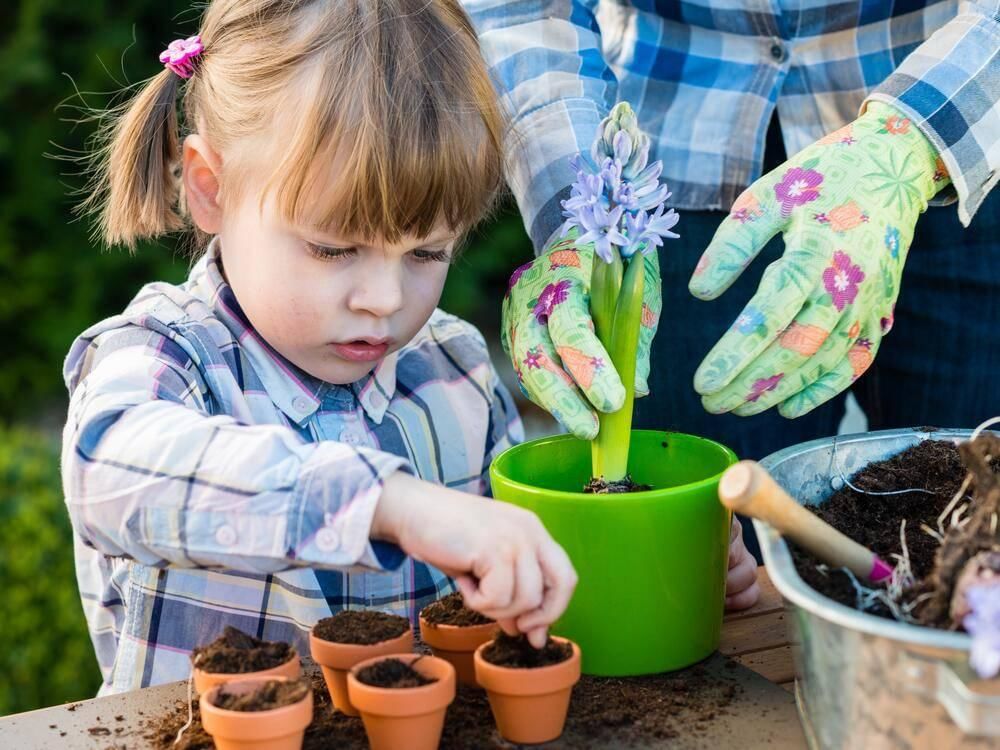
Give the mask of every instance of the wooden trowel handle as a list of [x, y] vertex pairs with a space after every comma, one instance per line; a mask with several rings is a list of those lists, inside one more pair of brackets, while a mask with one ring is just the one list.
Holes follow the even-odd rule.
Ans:
[[765, 469], [754, 461], [741, 461], [728, 469], [722, 476], [719, 486], [720, 501], [731, 510], [766, 522], [832, 567], [846, 567], [861, 579], [880, 581], [890, 576], [893, 569], [870, 550], [846, 536], [795, 501], [779, 486]]

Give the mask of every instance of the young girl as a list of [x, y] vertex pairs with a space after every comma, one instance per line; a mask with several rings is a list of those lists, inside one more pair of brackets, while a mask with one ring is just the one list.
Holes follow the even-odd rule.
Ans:
[[[576, 579], [571, 563], [533, 514], [485, 499], [489, 461], [522, 434], [510, 397], [495, 376], [481, 335], [472, 326], [435, 309], [456, 244], [488, 208], [501, 182], [501, 117], [469, 22], [455, 0], [214, 0], [205, 11], [198, 37], [176, 42], [160, 58], [166, 65], [112, 121], [97, 159], [97, 191], [91, 199], [105, 241], [127, 245], [193, 224], [206, 245], [186, 284], [148, 284], [122, 313], [83, 332], [68, 355], [64, 374], [71, 396], [61, 469], [75, 533], [79, 587], [108, 694], [188, 676], [190, 649], [216, 637], [227, 623], [264, 639], [291, 641], [305, 654], [310, 625], [342, 608], [372, 607], [409, 616], [451, 589], [453, 576], [470, 606], [540, 643], [571, 597]], [[181, 97], [185, 138], [180, 142], [176, 98]]]

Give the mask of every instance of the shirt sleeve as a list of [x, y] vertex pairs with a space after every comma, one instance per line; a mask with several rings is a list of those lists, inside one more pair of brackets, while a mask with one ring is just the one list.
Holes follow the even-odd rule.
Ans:
[[478, 31], [481, 48], [511, 122], [507, 143], [508, 180], [537, 253], [563, 221], [559, 202], [567, 197], [575, 176], [567, 163], [578, 152], [587, 153], [601, 121], [615, 102], [618, 82], [604, 60], [599, 29], [595, 15], [597, 0], [526, 0], [518, 3], [499, 0], [462, 0]]
[[524, 429], [514, 401], [509, 391], [504, 385], [491, 363], [490, 368], [491, 399], [489, 420], [482, 472], [480, 480], [480, 495], [492, 497], [489, 471], [492, 461], [507, 449], [522, 442], [524, 438]]
[[903, 61], [893, 74], [868, 97], [867, 101], [882, 101], [900, 110], [922, 131], [935, 147], [952, 181], [938, 196], [952, 203], [957, 197], [959, 218], [966, 227], [989, 192], [1000, 178], [1000, 1], [962, 2], [958, 15], [929, 38]]
[[405, 460], [392, 454], [332, 441], [309, 443], [288, 425], [247, 425], [228, 415], [212, 415], [204, 383], [183, 348], [161, 334], [135, 326], [106, 332], [94, 341], [81, 340], [69, 357], [80, 363], [63, 437], [62, 475], [66, 500], [75, 531], [86, 544], [109, 556], [126, 556], [150, 566], [221, 567], [253, 573], [271, 573], [299, 566], [346, 568], [358, 565], [379, 570], [400, 564], [402, 555], [368, 539], [384, 479], [398, 470], [411, 471]]

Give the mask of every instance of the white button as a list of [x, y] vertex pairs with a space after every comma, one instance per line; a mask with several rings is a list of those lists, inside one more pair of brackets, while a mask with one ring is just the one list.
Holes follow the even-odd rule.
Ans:
[[305, 398], [300, 396], [293, 399], [292, 406], [299, 412], [306, 412], [310, 411], [312, 404]]
[[324, 527], [317, 532], [316, 542], [317, 546], [321, 551], [328, 552], [336, 550], [339, 546], [339, 534], [332, 528], [328, 527]]
[[357, 445], [361, 444], [362, 440], [361, 436], [357, 433], [349, 429], [344, 429], [339, 436], [341, 441], [350, 445]]
[[230, 525], [223, 525], [217, 529], [215, 536], [216, 541], [221, 545], [227, 547], [233, 545], [237, 539], [236, 531]]

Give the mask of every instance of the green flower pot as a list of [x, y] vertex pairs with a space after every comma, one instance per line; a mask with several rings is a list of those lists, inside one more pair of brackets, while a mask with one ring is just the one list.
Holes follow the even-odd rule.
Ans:
[[716, 442], [686, 434], [634, 430], [631, 439], [629, 470], [635, 481], [653, 486], [655, 490], [624, 495], [589, 495], [579, 491], [591, 478], [590, 444], [566, 435], [544, 438], [513, 447], [496, 458], [490, 470], [494, 497], [533, 511], [570, 556], [580, 580], [568, 609], [553, 630], [581, 647], [585, 674], [619, 676], [656, 673], [684, 668], [708, 656], [718, 647], [723, 613], [731, 516], [716, 498], [720, 474], [737, 459], [734, 453]]

